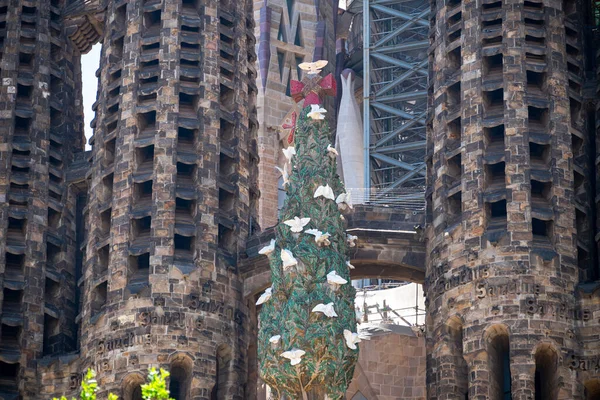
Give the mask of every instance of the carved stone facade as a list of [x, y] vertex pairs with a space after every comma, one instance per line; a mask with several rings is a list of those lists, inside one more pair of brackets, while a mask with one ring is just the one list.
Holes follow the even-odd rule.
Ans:
[[426, 281], [428, 308], [428, 399], [505, 398], [509, 392], [514, 399], [595, 399], [588, 385], [598, 385], [598, 369], [595, 364], [600, 342], [592, 333], [598, 322], [598, 292], [594, 292], [597, 268], [594, 238], [595, 227], [592, 197], [594, 111], [586, 113], [595, 97], [585, 92], [586, 79], [591, 35], [585, 36], [584, 24], [589, 24], [590, 4], [576, 0], [485, 0], [481, 3], [469, 0], [432, 1], [431, 58], [428, 201], [432, 211], [428, 232]]
[[[259, 201], [259, 222], [262, 227], [269, 227], [277, 224], [281, 183], [275, 166], [283, 167], [282, 149], [290, 145], [288, 141], [289, 130], [281, 127], [286, 124], [293, 125], [292, 120], [286, 121], [286, 116], [290, 116], [295, 104], [291, 97], [290, 81], [302, 79], [302, 70], [298, 67], [299, 63], [320, 60], [329, 60], [330, 64], [322, 72], [323, 76], [335, 71], [335, 18], [337, 10], [337, 2], [330, 0], [256, 0], [254, 6], [256, 23], [255, 33], [258, 40], [258, 68], [259, 72], [257, 105], [259, 126], [258, 139], [260, 161], [259, 168], [259, 178], [261, 195]], [[330, 125], [334, 119], [332, 114], [329, 119]]]

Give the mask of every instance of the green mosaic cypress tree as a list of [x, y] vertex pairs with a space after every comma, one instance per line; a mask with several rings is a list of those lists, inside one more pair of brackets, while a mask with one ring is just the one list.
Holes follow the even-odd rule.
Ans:
[[345, 201], [345, 189], [336, 171], [336, 159], [327, 122], [319, 118], [325, 110], [314, 104], [301, 110], [295, 133], [295, 147], [283, 150], [290, 163], [284, 172], [284, 180], [289, 171], [289, 181], [286, 185], [287, 196], [281, 215], [281, 222], [276, 226], [276, 240], [260, 252], [269, 256], [273, 286], [264, 293], [257, 304], [261, 304], [258, 349], [261, 376], [280, 399], [284, 395], [291, 399], [342, 399], [351, 380], [358, 354], [354, 303], [355, 291], [350, 282], [348, 252], [348, 239], [340, 209], [352, 207]]

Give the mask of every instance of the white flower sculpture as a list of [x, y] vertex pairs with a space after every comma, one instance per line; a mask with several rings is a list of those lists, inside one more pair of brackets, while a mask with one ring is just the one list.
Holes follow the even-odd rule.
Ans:
[[256, 303], [256, 305], [260, 305], [268, 301], [272, 296], [272, 287], [268, 287], [262, 295], [261, 293], [261, 295]]
[[305, 231], [305, 233], [315, 236], [315, 240], [316, 244], [320, 247], [324, 246], [328, 246], [330, 245], [330, 241], [329, 240], [330, 234], [328, 233], [324, 233], [316, 229], [310, 229]]
[[284, 249], [281, 252], [281, 259], [283, 263], [283, 269], [285, 270], [293, 266], [296, 266], [298, 263], [297, 259], [295, 259], [295, 258], [290, 250]]
[[353, 206], [350, 192], [349, 189], [346, 193], [342, 193], [336, 198], [336, 202], [338, 206], [338, 208], [342, 211], [346, 210], [348, 208], [353, 210]]
[[321, 196], [327, 199], [334, 200], [335, 200], [335, 197], [332, 188], [327, 184], [324, 186], [319, 186], [316, 190], [313, 197], [316, 198], [321, 197]]
[[337, 288], [339, 286], [348, 283], [348, 281], [343, 278], [339, 275], [337, 273], [335, 270], [333, 270], [327, 274], [327, 282], [331, 285]]
[[344, 333], [344, 337], [346, 342], [347, 347], [353, 350], [357, 349], [356, 343], [357, 345], [361, 340], [358, 333], [354, 333], [346, 329], [345, 329], [343, 333]]
[[271, 254], [274, 251], [275, 247], [276, 240], [275, 239], [271, 239], [270, 244], [260, 249], [258, 253], [262, 255], [266, 255], [267, 256]]
[[272, 336], [269, 340], [270, 343], [275, 344], [279, 343], [280, 339], [281, 339], [281, 335], [274, 335], [276, 336]]
[[305, 351], [295, 348], [293, 349], [285, 352], [280, 355], [282, 357], [289, 359], [292, 366], [299, 364], [302, 360], [302, 356], [306, 354]]
[[299, 233], [303, 231], [304, 227], [305, 226], [310, 222], [310, 218], [300, 218], [296, 216], [294, 219], [284, 221], [283, 223], [291, 228], [291, 231], [295, 233]]
[[314, 120], [322, 120], [326, 119], [324, 114], [328, 111], [325, 109], [320, 107], [319, 105], [315, 104], [311, 104], [311, 111], [308, 112], [307, 116], [313, 119]]
[[338, 316], [334, 308], [334, 304], [335, 303], [331, 302], [327, 304], [325, 304], [321, 303], [316, 305], [312, 310], [312, 312], [318, 312], [322, 313], [328, 317], [330, 318]]

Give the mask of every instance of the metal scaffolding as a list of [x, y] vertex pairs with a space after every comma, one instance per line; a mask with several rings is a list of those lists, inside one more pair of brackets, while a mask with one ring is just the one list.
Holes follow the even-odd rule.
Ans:
[[362, 0], [363, 26], [363, 97], [365, 160], [365, 187], [371, 191], [366, 198], [374, 199], [411, 194], [416, 197], [423, 197], [426, 171], [425, 156], [429, 34], [429, 2], [422, 0]]

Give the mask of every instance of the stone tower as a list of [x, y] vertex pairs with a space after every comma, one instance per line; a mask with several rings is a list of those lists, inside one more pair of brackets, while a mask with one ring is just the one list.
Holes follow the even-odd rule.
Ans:
[[171, 370], [170, 389], [174, 398], [245, 398], [242, 382], [246, 375], [246, 314], [242, 296], [242, 283], [237, 268], [237, 258], [255, 224], [257, 153], [255, 138], [257, 127], [255, 103], [256, 85], [252, 1], [194, 0], [109, 0], [107, 4], [94, 128], [90, 196], [87, 212], [87, 237], [81, 322], [83, 367], [95, 367], [103, 389], [121, 393], [124, 399], [140, 399], [139, 386], [144, 381], [148, 365], [160, 365]]
[[0, 398], [34, 398], [36, 376], [35, 359], [75, 349], [77, 337], [75, 295], [75, 224], [73, 211], [75, 200], [66, 184], [66, 167], [73, 159], [72, 153], [83, 150], [81, 91], [79, 54], [67, 38], [61, 24], [62, 0], [5, 0], [0, 2], [0, 236], [0, 284], [3, 290], [0, 299]]
[[428, 200], [430, 220], [427, 245], [428, 355], [428, 399], [504, 398], [523, 399], [583, 399], [583, 377], [574, 378], [581, 340], [579, 328], [587, 323], [590, 314], [576, 302], [577, 285], [595, 279], [593, 220], [590, 183], [593, 159], [589, 136], [593, 128], [586, 122], [585, 61], [583, 26], [584, 2], [576, 0], [448, 0], [431, 2], [430, 115], [428, 126]]

